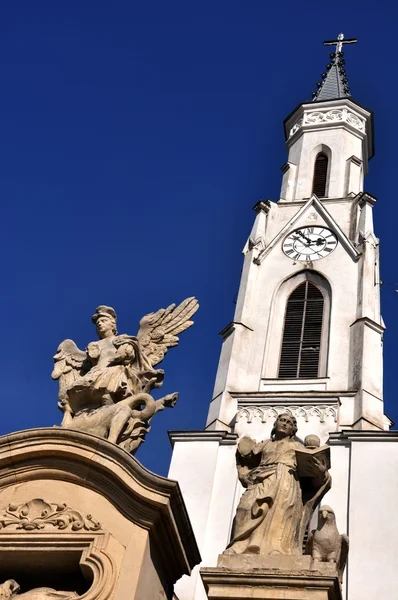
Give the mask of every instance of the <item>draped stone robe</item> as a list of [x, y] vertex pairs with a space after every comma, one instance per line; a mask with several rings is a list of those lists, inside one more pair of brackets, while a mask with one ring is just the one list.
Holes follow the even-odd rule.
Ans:
[[238, 473], [241, 483], [247, 488], [240, 500], [235, 519], [232, 539], [226, 551], [228, 553], [252, 553], [264, 555], [276, 554], [287, 555], [301, 555], [304, 535], [314, 509], [330, 486], [331, 479], [329, 474], [319, 471], [319, 477], [300, 479], [297, 470], [295, 449], [303, 449], [303, 445], [291, 438], [285, 438], [277, 441], [269, 440], [257, 443], [253, 439], [249, 445], [246, 438], [244, 451], [240, 442], [237, 452]]

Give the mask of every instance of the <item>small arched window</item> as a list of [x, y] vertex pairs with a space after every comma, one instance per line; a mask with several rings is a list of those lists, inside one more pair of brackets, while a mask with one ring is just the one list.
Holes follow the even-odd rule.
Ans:
[[317, 195], [319, 198], [326, 197], [327, 171], [328, 173], [328, 158], [325, 153], [322, 152], [317, 155], [315, 162], [314, 172], [313, 187], [313, 193]]
[[282, 345], [278, 377], [287, 379], [298, 378], [314, 378], [318, 377], [320, 357], [324, 304], [324, 297], [319, 288], [311, 282], [307, 280], [294, 289], [288, 299], [285, 316]]

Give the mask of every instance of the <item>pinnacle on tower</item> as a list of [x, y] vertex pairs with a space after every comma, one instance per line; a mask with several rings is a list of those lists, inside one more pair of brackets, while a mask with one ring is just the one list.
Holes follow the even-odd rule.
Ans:
[[347, 76], [345, 69], [345, 64], [344, 53], [342, 50], [343, 44], [357, 42], [357, 39], [344, 39], [344, 34], [340, 33], [337, 38], [337, 40], [325, 41], [323, 45], [336, 45], [336, 51], [330, 54], [331, 62], [326, 65], [326, 72], [322, 73], [322, 81], [317, 84], [318, 90], [313, 93], [313, 102], [326, 100], [330, 100], [342, 98], [351, 96]]

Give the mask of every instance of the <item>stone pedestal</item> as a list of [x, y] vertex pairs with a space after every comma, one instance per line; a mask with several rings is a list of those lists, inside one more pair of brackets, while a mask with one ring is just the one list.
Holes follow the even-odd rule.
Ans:
[[209, 600], [244, 600], [248, 599], [275, 600], [343, 600], [336, 570], [334, 565], [312, 561], [310, 556], [295, 557], [285, 556], [275, 556], [265, 557], [247, 554], [240, 555], [220, 555], [217, 568], [202, 568], [200, 572]]
[[[51, 428], [17, 432], [0, 438], [0, 597], [4, 587], [19, 585], [24, 598], [76, 598], [75, 593], [86, 600], [128, 600], [172, 599], [174, 582], [192, 569], [201, 560], [178, 484], [148, 471], [134, 458], [119, 447], [93, 435], [65, 429]], [[33, 591], [39, 588], [51, 588], [67, 595], [59, 594]]]

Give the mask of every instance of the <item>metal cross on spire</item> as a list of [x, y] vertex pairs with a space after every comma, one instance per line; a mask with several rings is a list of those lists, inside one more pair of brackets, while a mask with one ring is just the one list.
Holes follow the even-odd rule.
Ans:
[[337, 36], [337, 40], [331, 40], [325, 41], [324, 40], [323, 45], [336, 45], [336, 54], [340, 53], [342, 52], [343, 44], [350, 44], [355, 43], [359, 40], [352, 38], [344, 39], [344, 35], [345, 34], [341, 33]]
[[340, 33], [335, 40], [328, 40], [323, 42], [324, 45], [336, 45], [336, 51], [330, 54], [331, 61], [326, 66], [326, 70], [322, 75], [322, 81], [317, 83], [317, 91], [313, 92], [313, 102], [329, 100], [350, 96], [350, 92], [347, 75], [345, 69], [345, 62], [342, 49], [344, 44], [350, 44], [358, 42], [355, 38], [344, 39], [344, 34]]

